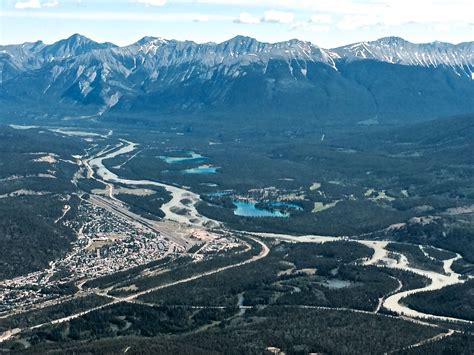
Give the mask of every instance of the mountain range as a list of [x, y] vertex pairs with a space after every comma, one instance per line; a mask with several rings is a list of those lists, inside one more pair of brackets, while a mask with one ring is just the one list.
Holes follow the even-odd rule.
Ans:
[[80, 35], [76, 34], [68, 38], [49, 45], [40, 42], [0, 46], [0, 103], [3, 115], [11, 117], [28, 117], [38, 119], [73, 117], [104, 118], [126, 115], [180, 116], [185, 115], [231, 119], [242, 117], [263, 121], [289, 117], [293, 123], [303, 121], [318, 124], [371, 124], [421, 121], [440, 117], [474, 112], [474, 42], [456, 44], [442, 43], [414, 44], [397, 37], [388, 37], [370, 42], [362, 42], [332, 49], [325, 49], [308, 42], [297, 40], [275, 43], [264, 43], [248, 37], [238, 36], [222, 43], [199, 43], [146, 37], [131, 45], [120, 47], [111, 43], [99, 43]]

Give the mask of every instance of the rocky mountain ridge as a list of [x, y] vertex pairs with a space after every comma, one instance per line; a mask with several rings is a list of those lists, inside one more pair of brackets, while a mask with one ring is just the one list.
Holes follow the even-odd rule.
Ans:
[[[405, 112], [393, 112], [399, 101], [419, 106], [414, 114], [453, 114], [474, 112], [474, 102], [470, 93], [474, 93], [474, 42], [455, 45], [438, 42], [427, 44], [414, 44], [397, 37], [389, 37], [370, 42], [362, 42], [334, 49], [325, 49], [308, 42], [297, 40], [275, 43], [264, 43], [249, 37], [238, 36], [222, 43], [197, 43], [190, 41], [179, 41], [153, 37], [145, 37], [133, 44], [122, 47], [109, 43], [99, 43], [77, 34], [48, 46], [41, 41], [16, 45], [0, 46], [0, 71], [2, 90], [0, 98], [8, 113], [25, 111], [31, 112], [40, 99], [49, 108], [63, 110], [72, 107], [86, 116], [99, 116], [111, 112], [155, 112], [164, 114], [187, 113], [214, 113], [219, 114], [238, 109], [250, 116], [265, 112], [271, 115], [291, 114], [315, 117], [319, 120], [328, 120], [330, 115], [338, 118], [353, 115], [353, 121], [396, 119]], [[384, 103], [388, 94], [400, 88], [404, 89], [404, 98]], [[430, 98], [438, 101], [429, 112]], [[380, 76], [386, 85], [380, 85]], [[459, 95], [468, 95], [460, 101]]]

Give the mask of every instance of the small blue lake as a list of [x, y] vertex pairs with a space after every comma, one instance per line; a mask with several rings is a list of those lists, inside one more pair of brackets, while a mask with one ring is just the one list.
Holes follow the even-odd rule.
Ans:
[[192, 151], [184, 153], [188, 156], [177, 157], [173, 156], [160, 156], [159, 158], [165, 161], [166, 163], [173, 164], [183, 163], [204, 162], [207, 158], [199, 154]]
[[181, 171], [185, 174], [215, 174], [219, 168], [220, 167], [216, 167], [208, 165], [203, 165], [197, 167], [183, 170]]
[[273, 211], [268, 209], [258, 208], [256, 206], [256, 202], [246, 201], [233, 201], [233, 204], [237, 207], [234, 211], [234, 215], [245, 217], [267, 217], [284, 218], [288, 218], [290, 214], [275, 210]]
[[353, 282], [345, 280], [335, 279], [328, 279], [323, 282], [319, 283], [323, 286], [332, 289], [340, 289], [349, 287], [353, 285]]

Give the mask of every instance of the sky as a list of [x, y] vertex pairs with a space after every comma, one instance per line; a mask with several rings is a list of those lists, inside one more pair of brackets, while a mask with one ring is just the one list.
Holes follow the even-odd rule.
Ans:
[[119, 45], [131, 44], [145, 36], [163, 37], [167, 39], [190, 40], [198, 42], [221, 42], [238, 35], [250, 36], [261, 41], [276, 42], [296, 38], [309, 41], [322, 47], [331, 48], [355, 42], [374, 40], [386, 36], [398, 36], [417, 43], [440, 41], [455, 43], [474, 41], [474, 0], [0, 0], [0, 44], [11, 44], [42, 40], [49, 44], [78, 32], [99, 42], [112, 42]]

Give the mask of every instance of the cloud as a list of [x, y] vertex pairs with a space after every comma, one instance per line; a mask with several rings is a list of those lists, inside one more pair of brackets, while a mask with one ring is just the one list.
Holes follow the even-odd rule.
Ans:
[[438, 23], [467, 25], [472, 22], [473, 12], [472, 0], [383, 0], [330, 0], [209, 0], [193, 0], [194, 3], [203, 4], [210, 4], [222, 6], [244, 6], [248, 8], [259, 8], [266, 7], [280, 11], [286, 11], [301, 14], [308, 12], [318, 13], [331, 15], [334, 22], [341, 22], [339, 27], [349, 29], [373, 26], [374, 22], [383, 26], [401, 26], [412, 23], [424, 25], [430, 25]]
[[310, 18], [309, 22], [315, 24], [331, 24], [333, 21], [332, 16], [328, 14], [320, 14], [318, 15], [314, 15]]
[[351, 12], [357, 9], [362, 10], [380, 3], [389, 2], [394, 0], [366, 0], [362, 1], [346, 0], [273, 0], [193, 0], [193, 3], [202, 4], [208, 4], [224, 6], [243, 6], [257, 8], [269, 8], [284, 11], [288, 11], [292, 12], [299, 11], [308, 11], [328, 13], [339, 13], [348, 11]]
[[331, 28], [329, 25], [317, 24], [314, 23], [310, 20], [306, 21], [302, 21], [296, 22], [295, 23], [291, 25], [290, 30], [295, 31], [315, 32], [316, 33], [325, 33], [330, 32]]
[[55, 12], [46, 11], [10, 11], [0, 12], [0, 18], [4, 17], [13, 18], [28, 18], [41, 19], [64, 20], [93, 21], [114, 21], [137, 22], [146, 22], [144, 21], [155, 22], [159, 21], [171, 23], [182, 22], [191, 22], [198, 18], [202, 18], [207, 17], [209, 21], [230, 21], [234, 18], [230, 16], [218, 15], [208, 15], [200, 13], [168, 13], [144, 12], [92, 11], [71, 11]]
[[209, 20], [209, 16], [207, 15], [199, 15], [201, 14], [197, 15], [193, 18], [193, 22], [208, 22]]
[[57, 0], [51, 0], [46, 2], [42, 2], [39, 0], [29, 0], [27, 1], [17, 1], [15, 4], [15, 8], [23, 10], [24, 9], [34, 9], [47, 8], [51, 8], [58, 7], [59, 5], [59, 1]]
[[261, 20], [263, 22], [268, 23], [272, 23], [289, 24], [293, 22], [295, 17], [293, 13], [289, 12], [285, 12], [273, 10], [270, 10], [265, 12]]
[[445, 24], [437, 24], [433, 26], [433, 30], [437, 32], [448, 32], [450, 30], [450, 26]]
[[273, 10], [270, 10], [265, 12], [261, 18], [259, 18], [247, 12], [241, 12], [238, 18], [234, 19], [233, 23], [246, 24], [272, 23], [291, 24], [294, 20], [294, 14], [289, 12], [285, 12]]
[[134, 2], [148, 6], [152, 6], [159, 7], [163, 6], [166, 4], [166, 0], [134, 0]]
[[42, 4], [42, 7], [48, 8], [52, 8], [60, 6], [59, 5], [59, 1], [57, 0], [51, 0], [53, 1], [46, 2]]
[[352, 30], [376, 26], [393, 27], [398, 27], [410, 24], [428, 25], [439, 24], [459, 24], [463, 25], [467, 24], [472, 16], [472, 5], [471, 0], [457, 0], [447, 1], [419, 0], [415, 1], [405, 0], [392, 1], [386, 0], [378, 0], [351, 7], [349, 11], [341, 11], [339, 14], [341, 18], [337, 26], [343, 30]]
[[15, 8], [18, 9], [37, 9], [41, 8], [41, 4], [39, 0], [29, 0], [27, 1], [17, 1], [15, 4]]
[[349, 15], [345, 16], [337, 23], [337, 27], [342, 30], [354, 30], [362, 28], [369, 27], [382, 24], [381, 19], [376, 15], [366, 14], [368, 15]]
[[260, 19], [256, 17], [251, 14], [246, 12], [241, 12], [243, 13], [240, 13], [239, 17], [233, 20], [234, 23], [243, 24], [256, 24], [260, 23]]
[[311, 32], [321, 33], [330, 32], [332, 26], [330, 26], [333, 22], [332, 16], [328, 14], [317, 14], [319, 15], [314, 15], [310, 17], [307, 21], [297, 21], [291, 25], [290, 30], [298, 30], [302, 31]]
[[[425, 26], [427, 33], [435, 27], [440, 29], [471, 26], [473, 19], [472, 0], [330, 0], [181, 0], [122, 0], [115, 3], [125, 2], [147, 6], [163, 6], [167, 4], [204, 4], [213, 5], [218, 14], [199, 14], [199, 10], [192, 14], [183, 12], [182, 17], [178, 14], [183, 10], [177, 10], [172, 16], [177, 22], [204, 22], [213, 21], [220, 17], [219, 21], [226, 21], [244, 24], [273, 23], [287, 24], [293, 29], [299, 28], [308, 31], [327, 31], [328, 26], [344, 31], [348, 31], [375, 27], [384, 28], [395, 33], [397, 28], [412, 24]], [[66, 12], [64, 17], [86, 20], [88, 16], [101, 20], [102, 13], [105, 20], [113, 19], [136, 21], [140, 18], [149, 19], [155, 15], [146, 10], [139, 14], [129, 11], [131, 19], [127, 18], [126, 11], [121, 12], [110, 2], [110, 6], [101, 6], [95, 11], [91, 10], [95, 7], [87, 5], [90, 12], [77, 11], [77, 15]], [[40, 13], [47, 12], [46, 8], [57, 7], [62, 0], [9, 0], [16, 9], [22, 9], [17, 13], [24, 13], [30, 10], [36, 15]], [[237, 8], [243, 9], [239, 16], [225, 15]], [[108, 5], [109, 1], [101, 0], [95, 2]], [[469, 27], [466, 36], [470, 33], [472, 27]], [[82, 0], [69, 0], [69, 2], [78, 2]], [[42, 7], [44, 11], [36, 11]], [[303, 20], [309, 17], [309, 22]], [[269, 9], [262, 15], [263, 11]], [[4, 11], [0, 16], [4, 16]]]

